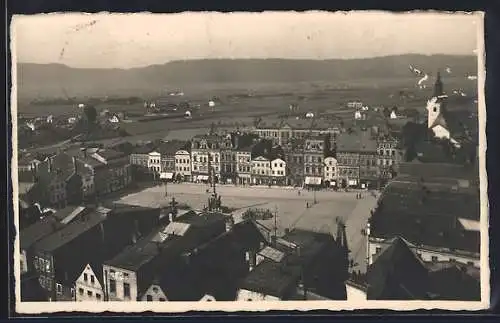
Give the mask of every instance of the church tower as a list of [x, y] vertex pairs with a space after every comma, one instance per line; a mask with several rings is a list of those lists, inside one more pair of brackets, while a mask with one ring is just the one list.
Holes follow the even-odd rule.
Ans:
[[433, 97], [437, 97], [443, 95], [444, 95], [443, 84], [441, 78], [440, 72], [438, 70], [436, 81], [434, 85], [434, 90]]

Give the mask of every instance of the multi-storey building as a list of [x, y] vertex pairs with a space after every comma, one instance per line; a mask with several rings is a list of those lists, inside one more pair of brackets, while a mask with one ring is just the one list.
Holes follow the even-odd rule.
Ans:
[[337, 137], [336, 148], [337, 146], [338, 179], [341, 187], [357, 187], [366, 188], [377, 184], [379, 177], [379, 169], [377, 163], [377, 141], [372, 137], [370, 131], [361, 131], [346, 132]]
[[335, 156], [331, 155], [327, 155], [325, 158], [324, 163], [324, 175], [323, 179], [326, 186], [333, 187], [337, 187], [337, 170], [338, 172], [337, 164], [337, 160]]
[[182, 150], [178, 150], [175, 154], [175, 166], [176, 180], [181, 181], [191, 181], [191, 157], [189, 151], [186, 149], [180, 149]]
[[312, 136], [306, 139], [305, 138], [304, 157], [304, 167], [305, 185], [310, 185], [317, 186], [321, 185], [323, 180], [324, 160], [324, 148], [325, 140], [324, 136]]
[[[105, 299], [111, 301], [139, 301], [149, 291], [149, 287], [169, 271], [179, 275], [183, 275], [185, 266], [189, 262], [191, 255], [195, 254], [195, 249], [219, 235], [225, 231], [225, 218], [219, 214], [197, 214], [193, 212], [177, 217], [173, 217], [171, 222], [165, 227], [159, 229], [144, 237], [131, 247], [124, 250], [111, 259], [104, 262], [103, 269]], [[165, 291], [169, 297], [168, 290]], [[176, 278], [175, 274], [171, 278]]]
[[286, 179], [287, 174], [286, 172], [287, 166], [286, 168], [286, 163], [283, 159], [279, 158], [278, 158], [271, 160], [270, 164], [271, 166], [271, 184], [274, 185], [286, 185], [287, 183]]
[[[480, 199], [477, 190], [466, 187], [459, 187], [449, 179], [443, 178], [425, 177], [423, 183], [420, 178], [411, 178], [407, 176], [400, 180], [396, 178], [387, 185], [381, 198], [369, 221], [367, 258], [370, 265], [376, 261], [378, 257], [390, 244], [393, 238], [399, 237], [404, 238], [408, 245], [423, 262], [430, 263], [446, 262], [451, 263], [461, 263], [479, 268], [480, 262]], [[429, 165], [429, 171], [434, 173], [433, 165]]]
[[329, 134], [336, 134], [340, 133], [340, 129], [336, 126], [322, 120], [314, 119], [294, 119], [290, 118], [288, 119], [262, 120], [251, 128], [251, 132], [258, 135], [259, 137], [272, 140], [276, 145], [285, 146], [293, 139], [302, 139], [311, 136], [315, 136]]
[[266, 185], [270, 184], [271, 168], [271, 163], [269, 158], [263, 156], [259, 156], [252, 159], [251, 163], [252, 183], [256, 185]]
[[236, 167], [238, 180], [238, 184], [247, 185], [251, 184], [251, 171], [252, 167], [251, 156], [252, 146], [248, 146], [244, 147], [238, 147], [236, 150]]
[[[209, 175], [212, 170], [215, 175], [215, 181], [220, 180], [220, 169], [221, 165], [220, 160], [220, 148], [223, 141], [228, 140], [216, 135], [211, 134], [209, 135], [198, 135], [193, 138], [191, 144], [191, 152], [192, 174], [193, 180], [197, 182], [205, 182], [209, 180]], [[209, 170], [209, 164], [212, 169], [211, 171]]]
[[294, 139], [286, 144], [283, 148], [285, 156], [284, 157], [287, 167], [288, 180], [288, 184], [295, 186], [302, 186], [304, 182], [304, 145], [305, 141], [302, 139]]
[[[176, 164], [177, 161], [181, 161], [186, 162], [186, 158], [176, 159], [176, 153], [181, 150], [188, 150], [189, 146], [189, 142], [182, 141], [176, 140], [171, 141], [164, 141], [159, 144], [155, 151], [161, 155], [161, 178], [169, 180], [174, 178], [174, 176], [177, 177], [176, 170], [176, 166], [181, 167], [180, 164]], [[183, 163], [182, 170], [183, 174], [187, 172], [186, 168], [190, 168], [190, 164]]]
[[378, 157], [377, 164], [379, 168], [380, 176], [381, 180], [387, 180], [391, 178], [393, 173], [398, 170], [398, 166], [403, 160], [403, 152], [397, 139], [388, 137], [378, 139], [377, 152], [378, 150]]
[[221, 182], [224, 183], [231, 184], [237, 182], [237, 174], [236, 167], [237, 169], [236, 152], [234, 149], [233, 140], [231, 134], [229, 134], [222, 138], [224, 138], [220, 146], [220, 170]]

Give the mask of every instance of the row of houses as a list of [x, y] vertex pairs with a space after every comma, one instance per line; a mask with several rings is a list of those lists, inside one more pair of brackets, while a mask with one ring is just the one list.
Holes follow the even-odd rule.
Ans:
[[147, 169], [161, 178], [183, 181], [202, 182], [209, 180], [209, 169], [213, 169], [216, 182], [246, 185], [319, 185], [341, 187], [363, 187], [374, 186], [381, 180], [390, 179], [403, 158], [403, 153], [398, 140], [391, 138], [374, 139], [368, 131], [358, 131], [333, 136], [329, 134], [309, 135], [305, 138], [289, 140], [285, 145], [279, 145], [269, 140], [246, 134], [235, 133], [226, 135], [198, 135], [188, 142], [175, 141], [162, 143], [155, 147], [151, 146], [140, 147], [130, 155], [131, 164]]
[[[263, 299], [346, 299], [345, 282], [347, 278], [347, 251], [330, 235], [292, 229], [282, 237], [273, 237], [270, 230], [252, 221], [235, 222], [230, 215], [214, 211], [178, 210], [173, 202], [171, 207], [164, 209], [153, 209], [116, 205], [108, 206], [68, 207], [44, 218], [21, 232], [21, 264], [22, 280], [21, 299], [41, 301], [211, 301], [255, 301]], [[37, 298], [32, 294], [36, 287], [42, 291]]]
[[20, 198], [28, 204], [39, 203], [46, 206], [48, 205], [62, 208], [69, 204], [77, 205], [85, 201], [91, 200], [97, 197], [122, 190], [132, 184], [132, 173], [129, 157], [126, 153], [111, 149], [82, 148], [59, 152], [45, 157], [41, 160], [31, 156], [25, 156], [18, 160], [18, 174], [20, 183], [32, 183], [30, 189], [20, 193]]

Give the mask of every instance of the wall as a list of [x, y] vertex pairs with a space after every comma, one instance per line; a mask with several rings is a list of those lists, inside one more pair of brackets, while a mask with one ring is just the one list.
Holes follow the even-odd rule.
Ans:
[[27, 255], [25, 250], [21, 250], [23, 251], [20, 254], [20, 269], [21, 273], [25, 273], [28, 272], [28, 268]]
[[367, 299], [367, 295], [365, 291], [361, 289], [351, 285], [348, 283], [346, 283], [347, 299], [347, 301], [354, 302], [366, 301]]
[[[138, 296], [137, 277], [135, 272], [130, 271], [106, 265], [103, 266], [105, 285], [105, 290], [108, 294], [109, 301], [136, 301]], [[128, 283], [130, 287], [130, 296], [126, 297], [124, 294], [124, 283]], [[112, 292], [111, 287], [110, 289], [112, 279], [116, 283], [116, 287], [115, 292]]]
[[[167, 297], [163, 291], [160, 286], [153, 284], [148, 289], [141, 298], [141, 301], [152, 301], [156, 302], [161, 301], [168, 301]], [[150, 300], [148, 300], [148, 296], [151, 296]]]
[[[78, 278], [75, 283], [75, 293], [76, 301], [104, 301], [104, 292], [102, 286], [90, 265], [87, 265], [82, 273]], [[96, 270], [100, 270], [102, 268], [96, 268]]]
[[[434, 257], [434, 261], [439, 262], [443, 262], [450, 261], [450, 259], [455, 259], [455, 261], [463, 264], [467, 264], [472, 263], [475, 267], [479, 268], [480, 264], [480, 260], [478, 258], [465, 256], [450, 252], [438, 251], [420, 248], [414, 247], [416, 246], [411, 246], [411, 249], [425, 262], [432, 262]], [[377, 242], [370, 239], [369, 246], [369, 265], [373, 264], [377, 257], [382, 252], [390, 245], [386, 241]], [[377, 253], [377, 248], [380, 248], [378, 252]]]
[[239, 289], [237, 296], [236, 301], [279, 301], [281, 300], [277, 297], [269, 295], [266, 295], [256, 292], [243, 289]]

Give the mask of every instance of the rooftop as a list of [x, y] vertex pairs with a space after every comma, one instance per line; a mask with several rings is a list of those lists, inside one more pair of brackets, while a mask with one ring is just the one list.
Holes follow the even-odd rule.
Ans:
[[163, 142], [157, 147], [156, 147], [155, 151], [160, 153], [162, 155], [174, 156], [177, 151], [186, 149], [188, 146], [188, 142], [180, 141], [169, 141], [167, 142]]
[[465, 179], [474, 180], [478, 178], [479, 174], [476, 173], [476, 168], [457, 164], [445, 163], [426, 163], [415, 161], [412, 162], [406, 162], [400, 164], [398, 170], [399, 174], [404, 175], [416, 176], [420, 177], [429, 178], [442, 178]]
[[336, 144], [338, 152], [377, 152], [377, 143], [376, 139], [372, 138], [370, 131], [355, 131], [351, 133], [346, 132], [341, 134], [337, 136]]
[[244, 289], [278, 297], [283, 298], [287, 297], [296, 288], [301, 277], [301, 269], [297, 266], [285, 266], [281, 263], [277, 263], [266, 259], [253, 269], [241, 284], [241, 289]]
[[459, 193], [447, 191], [431, 191], [427, 189], [417, 189], [410, 187], [395, 186], [391, 183], [383, 193], [379, 201], [379, 205], [370, 219], [371, 229], [371, 236], [378, 238], [389, 239], [399, 235], [414, 244], [436, 248], [442, 248], [475, 253], [479, 253], [480, 237], [479, 232], [466, 230], [459, 222], [459, 218], [479, 221], [479, 200], [477, 195], [466, 193]]
[[98, 151], [95, 153], [108, 161], [111, 160], [120, 158], [125, 156], [125, 153], [111, 149], [103, 149]]
[[105, 220], [105, 216], [98, 212], [91, 212], [77, 221], [71, 223], [60, 230], [55, 232], [36, 243], [35, 248], [42, 251], [49, 252], [54, 251], [72, 241], [77, 238], [81, 235], [93, 228]]
[[60, 229], [64, 226], [53, 216], [47, 216], [42, 219], [28, 227], [20, 231], [20, 248], [23, 250], [29, 249], [32, 246], [38, 241], [50, 235], [54, 232]]
[[413, 253], [404, 239], [397, 237], [392, 240], [391, 245], [380, 254], [372, 265], [368, 268], [367, 275], [368, 288], [367, 295], [367, 299], [378, 300], [405, 300], [419, 300], [428, 299], [427, 290], [428, 274], [423, 262]]

